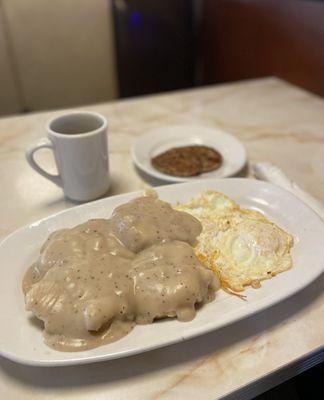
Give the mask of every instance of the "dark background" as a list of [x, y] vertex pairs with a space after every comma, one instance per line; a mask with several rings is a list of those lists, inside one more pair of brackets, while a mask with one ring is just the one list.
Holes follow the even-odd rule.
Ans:
[[196, 49], [196, 39], [194, 27], [194, 20], [193, 5], [191, 0], [165, 0], [161, 1], [143, 0], [130, 0], [123, 2], [127, 8], [121, 8], [118, 1], [114, 1], [113, 7], [117, 56], [117, 63], [119, 82], [119, 92], [121, 97], [138, 95], [190, 87], [194, 85]]
[[114, 0], [114, 19], [117, 49], [117, 60], [120, 95], [124, 97], [178, 89], [202, 85], [275, 75], [324, 97], [324, 2], [311, 0], [128, 0], [123, 1], [124, 7], [120, 8], [120, 1]]

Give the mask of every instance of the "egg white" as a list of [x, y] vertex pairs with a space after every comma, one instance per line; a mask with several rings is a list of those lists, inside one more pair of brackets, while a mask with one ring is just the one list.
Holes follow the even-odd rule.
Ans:
[[203, 263], [217, 273], [223, 286], [236, 292], [244, 290], [245, 286], [250, 285], [254, 287], [259, 287], [262, 280], [270, 278], [281, 272], [288, 270], [292, 265], [290, 251], [293, 244], [292, 236], [267, 219], [259, 212], [241, 208], [233, 201], [222, 193], [208, 190], [186, 204], [178, 205], [177, 209], [188, 212], [201, 221], [203, 230], [199, 237], [195, 250], [197, 255]]

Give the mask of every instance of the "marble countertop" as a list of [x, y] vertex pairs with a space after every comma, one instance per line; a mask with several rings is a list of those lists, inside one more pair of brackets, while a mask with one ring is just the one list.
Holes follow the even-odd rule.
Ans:
[[[128, 358], [79, 367], [43, 368], [28, 367], [0, 358], [0, 398], [13, 399], [118, 399], [215, 399], [223, 397], [244, 399], [256, 395], [307, 368], [323, 359], [324, 330], [323, 321], [324, 310], [323, 275], [309, 287], [280, 304], [237, 323], [192, 340]], [[167, 124], [198, 123], [221, 128], [233, 134], [243, 142], [247, 150], [249, 161], [269, 161], [281, 167], [285, 173], [313, 195], [324, 202], [324, 100], [276, 78], [259, 79], [95, 105], [79, 108], [100, 112], [109, 119], [108, 139], [112, 184], [109, 195], [116, 194], [149, 187], [136, 172], [132, 164], [130, 153], [133, 142], [149, 129]], [[60, 189], [36, 173], [27, 165], [24, 155], [25, 148], [45, 134], [44, 123], [58, 111], [28, 114], [0, 119], [0, 217], [0, 239], [22, 225], [76, 205], [64, 199]], [[52, 155], [45, 150], [38, 155], [39, 162], [50, 171], [55, 171]]]

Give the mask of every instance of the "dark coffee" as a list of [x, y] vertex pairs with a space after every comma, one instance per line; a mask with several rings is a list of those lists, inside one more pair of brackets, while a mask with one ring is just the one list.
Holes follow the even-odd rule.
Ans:
[[76, 114], [71, 114], [67, 116], [63, 116], [58, 118], [50, 124], [50, 129], [59, 134], [69, 135], [73, 135], [87, 133], [94, 131], [100, 128], [103, 124], [102, 120], [98, 117], [94, 115], [88, 114], [78, 113], [74, 113]]

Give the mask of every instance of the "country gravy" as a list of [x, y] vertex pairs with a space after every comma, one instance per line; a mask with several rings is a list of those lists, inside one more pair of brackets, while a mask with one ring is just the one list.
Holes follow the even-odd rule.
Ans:
[[64, 229], [52, 233], [42, 247], [39, 258], [27, 271], [23, 280], [23, 291], [25, 295], [26, 309], [31, 311], [44, 322], [44, 332], [45, 342], [55, 349], [63, 351], [75, 351], [88, 349], [117, 340], [129, 333], [135, 325], [151, 323], [156, 319], [167, 317], [176, 317], [181, 321], [188, 321], [194, 318], [196, 311], [195, 306], [213, 300], [215, 290], [219, 289], [219, 283], [213, 273], [200, 264], [194, 253], [192, 247], [201, 231], [201, 224], [189, 214], [173, 210], [171, 206], [152, 195], [138, 198], [116, 208], [111, 218], [90, 220], [71, 229]]

